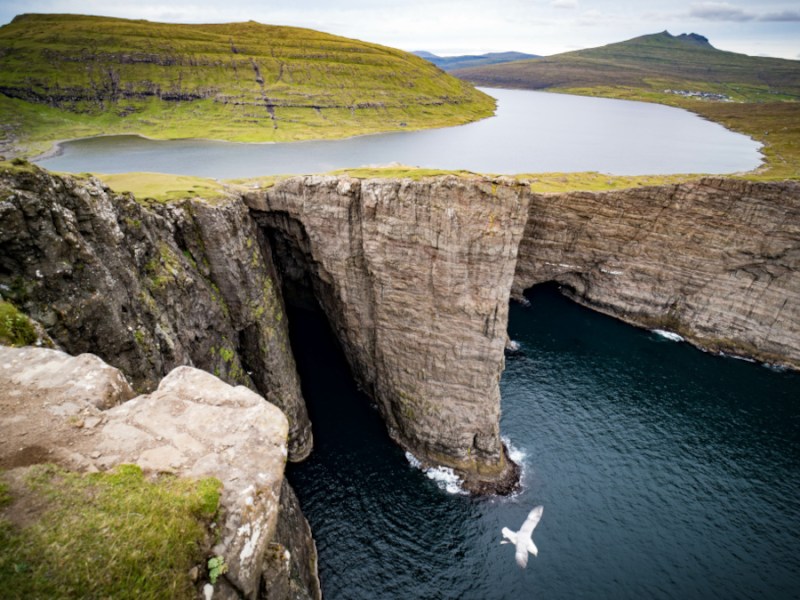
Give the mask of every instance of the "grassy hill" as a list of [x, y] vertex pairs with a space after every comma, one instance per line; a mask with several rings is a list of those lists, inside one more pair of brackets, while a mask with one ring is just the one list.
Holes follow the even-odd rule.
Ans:
[[511, 85], [537, 89], [560, 88], [579, 88], [601, 86], [621, 86], [636, 87], [658, 92], [668, 89], [686, 89], [726, 95], [735, 100], [800, 100], [800, 61], [749, 56], [715, 49], [704, 37], [694, 34], [675, 36], [662, 32], [596, 48], [570, 52], [543, 58], [457, 71], [458, 76], [483, 85]]
[[429, 62], [408, 53], [378, 45], [299, 28], [272, 26], [253, 22], [204, 25], [167, 24], [92, 16], [22, 14], [0, 30], [0, 110], [7, 147], [15, 139], [27, 144], [27, 153], [45, 148], [52, 140], [103, 133], [135, 132], [158, 138], [199, 137], [246, 141], [277, 141], [339, 137], [372, 132], [459, 124], [492, 115], [495, 102], [466, 83], [443, 73]]
[[703, 36], [692, 34], [675, 36], [663, 32], [605, 46], [536, 59], [455, 71], [454, 75], [482, 86], [533, 89], [657, 102], [682, 107], [763, 142], [768, 168], [760, 174], [770, 177], [800, 177], [800, 61], [749, 56], [715, 49]]
[[424, 51], [417, 51], [412, 53], [431, 62], [442, 69], [449, 72], [454, 70], [499, 64], [522, 60], [539, 58], [540, 56], [513, 51], [505, 52], [490, 53], [479, 55], [464, 55], [443, 57]]

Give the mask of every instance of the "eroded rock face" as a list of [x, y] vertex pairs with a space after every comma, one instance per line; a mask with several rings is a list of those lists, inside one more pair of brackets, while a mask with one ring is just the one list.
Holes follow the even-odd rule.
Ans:
[[34, 169], [3, 172], [0, 184], [0, 292], [44, 326], [55, 342], [73, 355], [91, 351], [124, 372], [139, 391], [152, 390], [161, 378], [178, 365], [196, 366], [235, 384], [243, 384], [256, 390], [287, 413], [291, 432], [290, 457], [299, 460], [308, 455], [312, 445], [311, 431], [289, 344], [281, 296], [276, 284], [269, 248], [238, 198], [213, 203], [197, 199], [146, 208], [128, 195], [116, 195], [95, 180], [79, 181]]
[[357, 380], [377, 402], [392, 438], [425, 462], [451, 466], [466, 478], [469, 488], [486, 491], [507, 489], [516, 479], [514, 468], [506, 458], [499, 433], [500, 398], [499, 381], [502, 370], [509, 294], [518, 244], [527, 214], [527, 194], [515, 183], [451, 177], [425, 181], [360, 180], [331, 177], [306, 177], [285, 181], [265, 191], [249, 193], [245, 198], [254, 216], [275, 243], [277, 261], [286, 280], [310, 286], [338, 336]]
[[695, 183], [599, 193], [532, 194], [528, 221], [520, 247], [513, 292], [518, 298], [528, 286], [553, 280], [563, 285], [566, 293], [583, 304], [640, 326], [672, 330], [704, 348], [800, 367], [800, 185], [796, 182], [758, 183], [732, 179], [709, 178]]
[[711, 178], [686, 184], [600, 193], [534, 194], [512, 180], [443, 177], [424, 180], [357, 180], [345, 177], [299, 177], [219, 203], [196, 200], [144, 207], [126, 195], [115, 195], [97, 182], [58, 177], [36, 170], [5, 173], [0, 180], [0, 291], [45, 327], [52, 338], [72, 353], [96, 352], [129, 375], [140, 390], [149, 390], [173, 367], [187, 363], [258, 390], [286, 412], [290, 425], [290, 458], [303, 458], [311, 448], [311, 433], [288, 342], [281, 289], [320, 303], [341, 343], [357, 381], [377, 403], [392, 438], [424, 462], [454, 467], [475, 491], [507, 490], [516, 477], [499, 440], [499, 378], [502, 371], [509, 291], [519, 298], [524, 289], [542, 281], [558, 281], [576, 301], [644, 327], [669, 329], [702, 346], [800, 367], [800, 207], [800, 183], [760, 183]]
[[[210, 374], [191, 367], [178, 367], [164, 378], [155, 392], [120, 403], [133, 394], [123, 375], [91, 354], [74, 358], [62, 352], [44, 349], [0, 347], [0, 464], [7, 468], [42, 462], [57, 462], [78, 470], [106, 470], [121, 464], [138, 464], [147, 473], [169, 473], [192, 478], [217, 477], [223, 484], [220, 540], [213, 552], [224, 557], [229, 570], [215, 597], [258, 598], [265, 583], [285, 577], [282, 567], [269, 561], [272, 546], [280, 545], [294, 578], [287, 578], [296, 592], [275, 598], [320, 598], [316, 569], [316, 552], [308, 526], [283, 475], [287, 456], [288, 421], [280, 410], [244, 386], [232, 387]], [[17, 447], [39, 448], [36, 456], [19, 454]], [[113, 404], [111, 408], [101, 411], [99, 405]]]

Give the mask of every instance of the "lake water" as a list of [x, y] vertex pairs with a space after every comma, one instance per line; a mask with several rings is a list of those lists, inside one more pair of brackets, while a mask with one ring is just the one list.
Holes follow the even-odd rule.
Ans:
[[[581, 308], [560, 296], [551, 286], [530, 291], [531, 308], [512, 305], [508, 333], [521, 344], [521, 352], [509, 356], [502, 380], [502, 431], [523, 459], [523, 490], [514, 497], [478, 499], [445, 491], [409, 463], [403, 453], [390, 442], [377, 413], [354, 385], [339, 349], [319, 314], [291, 311], [290, 324], [305, 394], [314, 426], [316, 448], [308, 462], [291, 466], [289, 474], [317, 540], [323, 592], [327, 600], [348, 599], [693, 599], [798, 598], [800, 579], [800, 374], [713, 356]], [[499, 544], [503, 525], [517, 530], [532, 506], [544, 505], [543, 519], [533, 534], [540, 553], [522, 570], [515, 565], [512, 547]]]
[[498, 174], [596, 171], [619, 175], [686, 173], [723, 174], [750, 170], [760, 165], [759, 143], [683, 110], [655, 104], [517, 90], [483, 89], [498, 100], [497, 116], [463, 126], [431, 130], [370, 135], [341, 140], [267, 144], [247, 144], [200, 140], [155, 141], [133, 136], [107, 136], [65, 142], [59, 155], [39, 161], [42, 166], [55, 171], [109, 173], [144, 171], [222, 178], [254, 177], [263, 175], [320, 173], [342, 168], [395, 163], [431, 168], [456, 169]]

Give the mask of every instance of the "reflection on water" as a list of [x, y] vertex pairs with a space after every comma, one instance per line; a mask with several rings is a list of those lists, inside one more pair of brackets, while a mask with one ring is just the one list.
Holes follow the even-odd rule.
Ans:
[[[520, 352], [509, 356], [502, 382], [503, 408], [502, 430], [524, 461], [524, 489], [513, 498], [474, 498], [448, 493], [413, 467], [390, 441], [376, 412], [356, 389], [336, 344], [319, 314], [290, 313], [293, 341], [314, 427], [316, 449], [307, 463], [291, 466], [290, 475], [318, 543], [323, 591], [327, 599], [462, 598], [480, 600], [519, 598], [633, 598], [676, 599], [796, 598], [800, 585], [800, 412], [800, 374], [703, 354], [692, 347], [626, 325], [575, 305], [545, 286], [529, 294], [531, 308], [512, 305], [509, 332], [521, 345]], [[535, 504], [544, 504], [544, 515], [534, 534], [539, 553], [523, 571], [515, 564], [513, 547], [500, 544], [502, 526], [517, 529]]]
[[55, 171], [109, 173], [148, 171], [222, 178], [252, 177], [264, 175], [317, 173], [338, 169], [397, 162], [405, 165], [501, 174], [593, 171], [621, 175], [681, 173], [728, 173], [751, 170], [760, 164], [759, 144], [689, 112], [655, 104], [517, 90], [486, 89], [498, 99], [497, 116], [464, 126], [430, 130], [370, 135], [341, 140], [267, 144], [243, 144], [198, 140], [153, 141], [133, 136], [97, 137], [65, 143], [62, 154], [39, 162], [44, 167]]

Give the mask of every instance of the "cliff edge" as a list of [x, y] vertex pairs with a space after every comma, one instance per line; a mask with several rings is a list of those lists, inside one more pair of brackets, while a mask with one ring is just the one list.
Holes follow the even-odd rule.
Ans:
[[793, 182], [758, 183], [718, 177], [680, 184], [594, 193], [535, 194], [515, 180], [448, 176], [423, 179], [359, 179], [341, 176], [298, 177], [212, 201], [195, 198], [161, 204], [114, 193], [96, 180], [54, 176], [27, 165], [0, 170], [0, 294], [42, 325], [54, 342], [73, 354], [92, 351], [124, 372], [139, 391], [148, 391], [175, 366], [192, 365], [259, 392], [285, 412], [289, 420], [289, 459], [302, 459], [311, 449], [311, 429], [288, 341], [284, 302], [315, 302], [327, 316], [357, 380], [377, 404], [391, 437], [424, 463], [452, 467], [475, 492], [508, 492], [518, 476], [501, 443], [499, 381], [503, 368], [509, 298], [540, 282], [557, 281], [568, 295], [589, 306], [644, 327], [669, 329], [706, 348], [800, 369], [800, 184]]
[[[0, 420], [0, 463], [7, 468], [17, 469], [46, 460], [83, 472], [105, 471], [123, 464], [137, 464], [149, 475], [168, 474], [195, 479], [214, 477], [222, 483], [219, 529], [211, 553], [224, 559], [226, 574], [215, 583], [214, 598], [244, 598], [277, 597], [260, 594], [262, 589], [281, 587], [288, 591], [283, 597], [320, 598], [314, 543], [293, 493], [284, 478], [288, 438], [288, 421], [280, 410], [243, 386], [232, 387], [207, 372], [185, 366], [176, 368], [163, 379], [155, 392], [137, 397], [123, 375], [93, 355], [72, 356], [50, 349], [0, 347], [0, 399], [4, 416]], [[277, 565], [271, 557], [277, 553], [282, 559]], [[291, 527], [294, 536], [286, 536], [284, 528]]]

